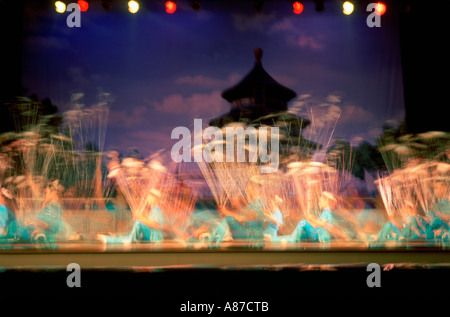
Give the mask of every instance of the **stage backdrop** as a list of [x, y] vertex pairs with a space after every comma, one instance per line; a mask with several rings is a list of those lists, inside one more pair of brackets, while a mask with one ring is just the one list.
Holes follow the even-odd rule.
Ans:
[[57, 13], [52, 2], [45, 6], [29, 1], [25, 7], [23, 23], [24, 36], [23, 41], [22, 84], [29, 94], [34, 93], [41, 99], [48, 97], [61, 113], [80, 106], [90, 107], [100, 102], [107, 102], [109, 115], [98, 128], [102, 135], [92, 142], [105, 151], [114, 149], [126, 154], [132, 148], [145, 157], [161, 149], [170, 149], [176, 141], [171, 139], [171, 131], [178, 126], [193, 128], [194, 118], [202, 118], [205, 125], [211, 119], [229, 111], [230, 105], [221, 96], [221, 92], [239, 82], [254, 66], [255, 58], [252, 51], [258, 47], [263, 49], [262, 65], [275, 80], [295, 91], [297, 95], [289, 104], [290, 112], [310, 120], [312, 124], [303, 131], [304, 137], [324, 145], [322, 152], [335, 143], [334, 139], [343, 139], [355, 147], [364, 142], [374, 144], [385, 126], [397, 128], [404, 119], [404, 103], [396, 10], [388, 10], [380, 19], [380, 27], [369, 27], [366, 22], [370, 12], [366, 12], [367, 3], [360, 3], [351, 15], [343, 14], [341, 1], [325, 1], [324, 11], [316, 12], [313, 1], [304, 1], [304, 11], [299, 15], [293, 13], [291, 1], [265, 1], [262, 12], [255, 12], [252, 1], [203, 1], [199, 11], [191, 10], [190, 1], [177, 1], [177, 11], [171, 15], [165, 12], [163, 1], [141, 1], [140, 9], [135, 15], [128, 12], [126, 2], [112, 1], [110, 9], [101, 8], [100, 1], [92, 2], [87, 12], [81, 12], [80, 27], [69, 27], [66, 22], [71, 12]]

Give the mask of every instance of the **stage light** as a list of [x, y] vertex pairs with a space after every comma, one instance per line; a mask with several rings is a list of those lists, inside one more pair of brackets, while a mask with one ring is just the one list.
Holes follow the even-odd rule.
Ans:
[[381, 16], [381, 15], [385, 14], [386, 10], [386, 6], [385, 4], [381, 2], [377, 2], [376, 6], [375, 7], [375, 12], [376, 14]]
[[139, 8], [139, 3], [136, 1], [132, 0], [128, 2], [128, 11], [133, 14], [138, 12]]
[[353, 13], [354, 9], [354, 7], [353, 3], [349, 2], [350, 1], [345, 1], [343, 4], [343, 12], [345, 15], [349, 15]]
[[295, 1], [293, 4], [293, 12], [296, 14], [300, 14], [302, 13], [304, 8], [303, 4], [299, 1]]
[[200, 10], [201, 8], [201, 1], [197, 0], [191, 0], [191, 5], [190, 5], [193, 10], [196, 11]]
[[166, 11], [167, 13], [172, 14], [176, 12], [177, 7], [175, 2], [171, 1], [166, 1], [165, 5]]
[[84, 12], [88, 10], [89, 6], [89, 3], [87, 1], [83, 0], [80, 0], [76, 3], [79, 5], [80, 9], [80, 11]]
[[64, 13], [66, 10], [66, 4], [64, 2], [60, 1], [56, 1], [55, 4], [55, 8], [56, 12], [60, 13]]

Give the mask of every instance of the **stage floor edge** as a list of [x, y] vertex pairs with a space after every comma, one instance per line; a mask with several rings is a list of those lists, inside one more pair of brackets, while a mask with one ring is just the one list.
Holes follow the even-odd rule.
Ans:
[[[283, 250], [250, 248], [233, 243], [219, 249], [180, 249], [174, 246], [157, 249], [153, 246], [145, 245], [116, 246], [103, 250], [101, 245], [81, 246], [72, 245], [61, 246], [56, 250], [27, 247], [0, 250], [0, 298], [22, 301], [26, 298], [40, 299], [44, 301], [80, 297], [93, 299], [97, 304], [100, 297], [110, 304], [105, 306], [115, 309], [119, 303], [126, 305], [136, 302], [136, 298], [142, 298], [152, 309], [170, 316], [182, 314], [183, 305], [191, 303], [212, 303], [217, 308], [214, 312], [230, 313], [225, 308], [237, 302], [252, 303], [252, 310], [256, 307], [254, 303], [266, 302], [271, 312], [278, 316], [289, 316], [300, 307], [326, 298], [326, 302], [349, 303], [358, 299], [367, 302], [369, 298], [379, 308], [381, 303], [389, 303], [385, 308], [391, 310], [393, 303], [400, 305], [404, 312], [404, 303], [429, 298], [436, 303], [446, 303], [436, 298], [448, 299], [448, 284], [450, 280], [450, 250], [413, 245], [389, 249], [383, 248], [363, 248], [332, 245], [328, 248], [317, 249], [317, 245], [302, 245]], [[369, 263], [379, 264], [380, 287], [368, 286], [373, 272], [367, 268]], [[69, 287], [68, 281], [72, 279], [73, 263], [79, 264], [81, 287]], [[336, 307], [348, 309], [346, 305], [329, 305], [335, 314]]]
[[27, 245], [0, 249], [0, 268], [6, 269], [25, 268], [35, 269], [57, 267], [65, 267], [70, 263], [76, 263], [85, 268], [124, 269], [135, 267], [163, 267], [172, 268], [192, 267], [209, 268], [244, 267], [281, 267], [313, 265], [361, 265], [369, 263], [375, 263], [382, 265], [407, 263], [417, 265], [450, 266], [450, 249], [438, 247], [429, 247], [418, 244], [404, 245], [390, 248], [380, 247], [367, 248], [360, 245], [330, 245], [326, 247], [315, 244], [304, 244], [289, 248], [274, 247], [270, 248], [258, 248], [234, 243], [218, 248], [181, 248], [175, 245], [156, 246], [150, 245], [106, 246], [99, 244], [72, 244], [60, 245], [57, 249], [36, 247]]

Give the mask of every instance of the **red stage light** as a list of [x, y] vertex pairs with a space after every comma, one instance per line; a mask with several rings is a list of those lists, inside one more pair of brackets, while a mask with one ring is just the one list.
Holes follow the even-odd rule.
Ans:
[[376, 6], [375, 7], [375, 12], [376, 14], [381, 16], [382, 15], [386, 12], [386, 8], [387, 9], [385, 4], [381, 2], [377, 2]]
[[295, 1], [293, 4], [293, 12], [296, 14], [301, 14], [303, 11], [304, 7], [302, 3], [298, 1]]
[[87, 1], [83, 0], [80, 0], [76, 3], [79, 5], [80, 9], [80, 11], [84, 12], [88, 10], [89, 6], [89, 3]]
[[177, 7], [175, 2], [171, 1], [166, 1], [165, 5], [166, 9], [166, 12], [170, 14], [172, 14], [176, 11]]

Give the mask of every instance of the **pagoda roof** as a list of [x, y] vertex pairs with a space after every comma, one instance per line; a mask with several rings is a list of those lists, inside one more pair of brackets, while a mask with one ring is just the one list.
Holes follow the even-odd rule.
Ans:
[[286, 111], [270, 111], [274, 109], [270, 109], [259, 107], [248, 106], [246, 107], [233, 108], [227, 113], [213, 119], [208, 123], [212, 126], [221, 127], [232, 122], [245, 122], [248, 124], [254, 124], [274, 126], [281, 123], [288, 124], [299, 127], [300, 129], [304, 129], [310, 124], [310, 120], [298, 117]]
[[255, 93], [258, 89], [264, 89], [266, 95], [275, 97], [281, 101], [287, 102], [295, 97], [296, 97], [296, 92], [280, 84], [267, 73], [263, 67], [261, 62], [262, 54], [262, 49], [255, 49], [255, 57], [256, 61], [252, 70], [236, 85], [222, 92], [222, 97], [229, 102], [240, 99], [254, 97]]

